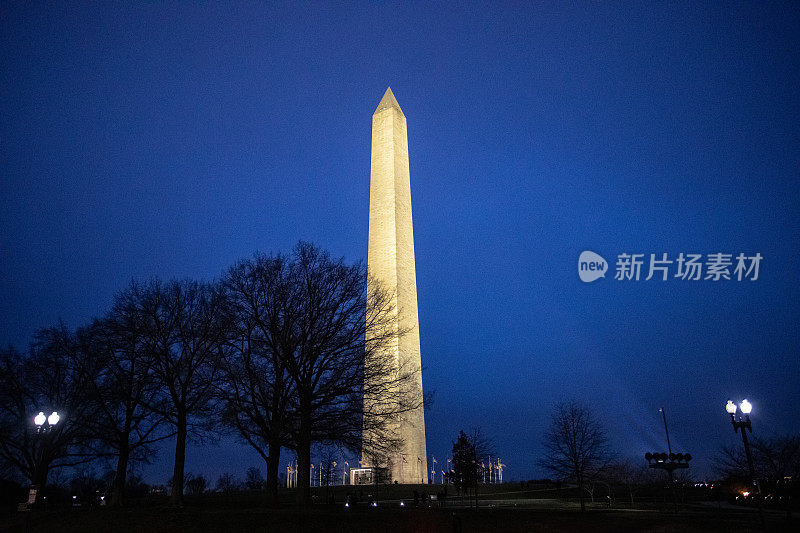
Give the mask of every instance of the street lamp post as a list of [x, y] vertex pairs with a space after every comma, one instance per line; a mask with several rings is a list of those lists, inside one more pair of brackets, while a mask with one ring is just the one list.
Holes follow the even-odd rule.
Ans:
[[751, 482], [755, 487], [757, 495], [759, 513], [763, 528], [765, 525], [765, 519], [762, 507], [760, 485], [756, 477], [752, 455], [747, 434], [748, 431], [752, 433], [752, 428], [749, 416], [752, 410], [752, 405], [746, 398], [740, 403], [739, 408], [744, 415], [744, 419], [740, 418], [736, 420], [737, 405], [730, 400], [725, 404], [726, 412], [730, 415], [732, 424], [735, 432], [741, 431], [742, 438], [749, 470]]
[[36, 503], [39, 490], [46, 480], [46, 470], [44, 470], [45, 452], [43, 448], [44, 444], [40, 442], [42, 438], [46, 434], [54, 431], [61, 418], [55, 410], [49, 416], [45, 416], [44, 412], [40, 412], [34, 417], [33, 421], [36, 428], [36, 445], [35, 454], [36, 462], [33, 475], [33, 483], [30, 488], [28, 500], [25, 508]]
[[760, 488], [755, 473], [753, 460], [748, 438], [747, 432], [753, 432], [749, 415], [752, 410], [752, 404], [746, 399], [741, 402], [739, 407], [745, 416], [743, 420], [740, 416], [739, 420], [736, 419], [737, 406], [730, 400], [727, 401], [726, 410], [730, 415], [732, 424], [735, 432], [739, 432], [740, 428], [750, 475], [751, 482], [756, 488], [758, 493], [760, 493]]

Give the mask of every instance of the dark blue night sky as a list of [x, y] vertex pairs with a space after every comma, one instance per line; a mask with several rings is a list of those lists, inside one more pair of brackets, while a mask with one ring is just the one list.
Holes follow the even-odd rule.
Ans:
[[[53, 5], [0, 4], [0, 343], [25, 348], [34, 329], [63, 321], [75, 327], [106, 311], [113, 295], [133, 278], [215, 277], [235, 261], [255, 252], [289, 251], [299, 239], [310, 240], [351, 261], [367, 258], [371, 115], [389, 84], [408, 120], [424, 383], [436, 400], [426, 415], [429, 454], [443, 460], [460, 428], [479, 427], [493, 439], [510, 479], [537, 477], [541, 436], [554, 403], [570, 398], [589, 403], [604, 422], [619, 456], [637, 458], [666, 446], [658, 407], [667, 409], [674, 449], [693, 453], [696, 476], [710, 475], [713, 455], [722, 443], [737, 442], [723, 407], [727, 398], [752, 400], [755, 435], [795, 432], [800, 424], [800, 127], [800, 8], [797, 3], [626, 3], [487, 7], [420, 3], [291, 4]], [[614, 280], [613, 265], [619, 253], [667, 254], [673, 259], [680, 253], [763, 255], [758, 281]], [[215, 476], [262, 463], [249, 449], [226, 438], [217, 446], [189, 446], [187, 470]], [[594, 250], [613, 264], [606, 278], [585, 285], [578, 277], [577, 259], [582, 250]], [[168, 445], [144, 474], [162, 483], [171, 473], [172, 450]]]

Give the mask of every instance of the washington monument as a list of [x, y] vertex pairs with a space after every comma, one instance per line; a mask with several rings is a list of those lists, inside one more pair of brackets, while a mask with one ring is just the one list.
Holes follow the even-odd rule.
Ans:
[[427, 469], [424, 412], [422, 405], [421, 363], [411, 199], [406, 119], [391, 90], [387, 89], [372, 117], [372, 133], [368, 258], [368, 271], [370, 280], [375, 280], [394, 295], [395, 325], [399, 331], [404, 332], [389, 350], [388, 356], [394, 356], [399, 368], [411, 369], [416, 372], [417, 386], [415, 391], [418, 408], [403, 415], [395, 429], [404, 442], [397, 456], [387, 458], [392, 480], [402, 483], [427, 483]]

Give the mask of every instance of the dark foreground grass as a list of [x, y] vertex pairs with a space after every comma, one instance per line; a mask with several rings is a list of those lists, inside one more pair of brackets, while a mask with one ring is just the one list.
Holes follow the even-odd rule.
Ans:
[[[745, 510], [718, 509], [695, 506], [684, 508], [678, 515], [657, 510], [591, 510], [583, 514], [578, 511], [522, 508], [491, 508], [479, 509], [371, 507], [363, 506], [352, 508], [320, 506], [304, 511], [294, 508], [271, 510], [260, 508], [220, 508], [207, 505], [174, 509], [161, 505], [125, 510], [68, 508], [6, 515], [0, 522], [0, 529], [11, 532], [193, 532], [207, 531], [234, 532], [447, 532], [455, 531], [468, 532], [498, 531], [511, 532], [568, 531], [611, 532], [626, 531], [688, 532], [695, 531], [760, 531], [757, 513]], [[795, 531], [780, 514], [773, 513], [768, 516], [770, 531]]]

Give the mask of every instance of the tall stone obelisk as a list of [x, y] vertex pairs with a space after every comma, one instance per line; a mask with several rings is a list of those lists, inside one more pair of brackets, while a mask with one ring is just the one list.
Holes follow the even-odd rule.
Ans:
[[406, 119], [391, 90], [388, 88], [373, 115], [372, 132], [368, 255], [368, 273], [394, 295], [397, 326], [403, 333], [397, 341], [395, 357], [400, 368], [413, 369], [416, 373], [419, 408], [404, 414], [397, 425], [397, 430], [404, 443], [398, 455], [389, 458], [392, 480], [401, 483], [427, 483], [427, 469], [424, 412], [422, 405], [421, 363], [411, 199]]

